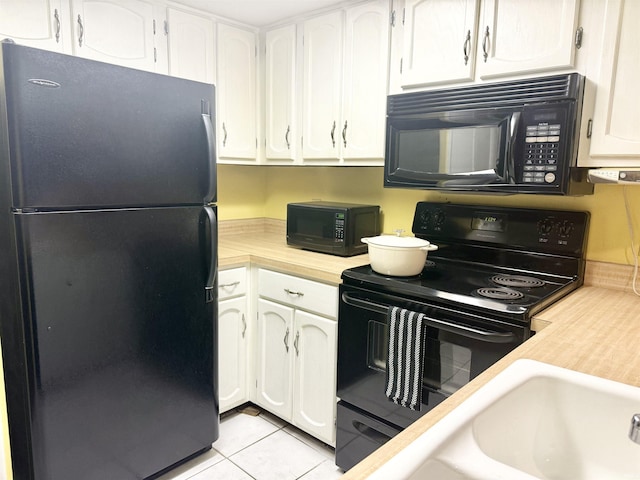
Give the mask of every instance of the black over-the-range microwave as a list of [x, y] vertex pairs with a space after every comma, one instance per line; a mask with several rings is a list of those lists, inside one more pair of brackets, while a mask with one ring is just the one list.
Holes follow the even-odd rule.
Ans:
[[289, 203], [287, 207], [287, 244], [309, 250], [342, 256], [351, 256], [367, 252], [367, 245], [361, 242], [361, 238], [381, 234], [380, 206], [332, 202], [315, 201], [313, 202]]
[[593, 193], [593, 185], [587, 182], [587, 170], [576, 166], [585, 78], [576, 73], [394, 95], [388, 96], [384, 185], [390, 187], [502, 193], [535, 193], [569, 195], [582, 195]]

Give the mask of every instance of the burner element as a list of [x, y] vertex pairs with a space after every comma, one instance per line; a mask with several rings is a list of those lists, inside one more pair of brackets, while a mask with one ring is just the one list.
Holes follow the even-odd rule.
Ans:
[[541, 287], [545, 285], [545, 282], [539, 279], [532, 277], [516, 275], [502, 274], [498, 274], [491, 277], [491, 281], [497, 284], [505, 287], [518, 288], [530, 288]]
[[523, 293], [504, 287], [487, 287], [477, 289], [476, 292], [480, 296], [497, 300], [509, 301], [518, 300], [524, 297]]

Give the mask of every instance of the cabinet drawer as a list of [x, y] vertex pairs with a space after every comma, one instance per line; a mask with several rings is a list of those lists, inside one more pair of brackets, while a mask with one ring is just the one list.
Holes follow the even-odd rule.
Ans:
[[245, 267], [242, 267], [219, 271], [218, 286], [218, 299], [220, 300], [236, 296], [245, 295], [247, 292], [247, 273]]
[[258, 287], [259, 295], [286, 304], [334, 318], [337, 318], [338, 300], [338, 288], [333, 286], [272, 271], [260, 269], [258, 277]]

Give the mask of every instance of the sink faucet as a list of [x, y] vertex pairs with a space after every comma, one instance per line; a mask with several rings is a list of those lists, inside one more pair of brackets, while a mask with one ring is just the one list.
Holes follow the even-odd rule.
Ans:
[[629, 438], [634, 442], [640, 444], [640, 414], [634, 414], [631, 420], [631, 426], [629, 432]]

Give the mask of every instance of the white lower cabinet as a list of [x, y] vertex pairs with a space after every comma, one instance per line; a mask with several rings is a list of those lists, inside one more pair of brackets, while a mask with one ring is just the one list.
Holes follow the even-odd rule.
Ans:
[[248, 346], [250, 341], [247, 302], [247, 271], [245, 267], [220, 271], [218, 290], [219, 297], [218, 312], [218, 354], [219, 364], [218, 393], [221, 413], [248, 401], [249, 397], [248, 382]]
[[[335, 445], [337, 329], [337, 288], [292, 276], [260, 269], [258, 273], [258, 279], [256, 367], [256, 403], [271, 412], [330, 445]], [[310, 307], [319, 310], [314, 312], [306, 311]]]

